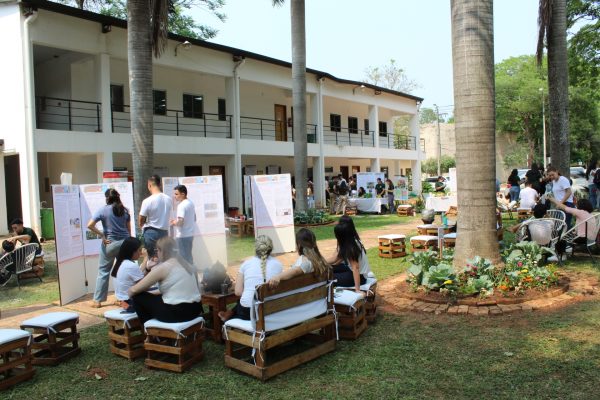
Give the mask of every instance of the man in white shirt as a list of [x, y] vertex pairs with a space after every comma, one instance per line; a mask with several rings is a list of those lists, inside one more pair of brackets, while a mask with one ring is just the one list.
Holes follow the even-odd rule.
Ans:
[[526, 187], [520, 191], [519, 196], [520, 204], [520, 208], [525, 208], [530, 209], [534, 207], [537, 202], [538, 198], [538, 192], [532, 188], [532, 182], [525, 182]]
[[174, 188], [174, 194], [177, 205], [176, 219], [172, 219], [170, 223], [175, 229], [175, 238], [180, 256], [189, 263], [193, 265], [192, 247], [196, 223], [195, 205], [187, 198], [187, 189], [185, 185], [179, 185]]
[[[549, 167], [547, 170], [549, 177], [552, 183], [552, 192], [555, 199], [560, 203], [567, 207], [574, 208], [573, 196], [569, 179], [559, 174], [558, 170], [554, 167]], [[571, 226], [572, 215], [567, 213], [565, 221], [567, 229]]]
[[172, 199], [161, 191], [161, 178], [157, 175], [153, 175], [147, 180], [148, 189], [151, 195], [143, 200], [138, 220], [139, 226], [143, 230], [144, 245], [150, 258], [156, 257], [156, 243], [159, 239], [168, 235], [169, 223], [171, 213], [173, 205]]

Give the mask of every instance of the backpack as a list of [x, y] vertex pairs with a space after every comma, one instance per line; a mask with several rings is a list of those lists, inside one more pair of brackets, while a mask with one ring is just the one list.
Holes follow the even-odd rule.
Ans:
[[596, 169], [594, 177], [593, 182], [599, 190], [600, 188], [600, 168], [598, 169]]
[[231, 285], [231, 280], [226, 271], [224, 265], [218, 262], [212, 266], [205, 270], [203, 274], [202, 284], [207, 292], [217, 293], [221, 293], [222, 290], [221, 285], [224, 284]]
[[348, 193], [348, 186], [346, 182], [345, 181], [341, 181], [338, 187], [338, 194], [341, 195], [347, 195]]

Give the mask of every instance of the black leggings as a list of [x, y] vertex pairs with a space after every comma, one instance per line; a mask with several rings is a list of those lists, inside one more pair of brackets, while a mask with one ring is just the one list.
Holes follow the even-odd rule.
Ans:
[[231, 318], [238, 318], [244, 320], [249, 320], [251, 319], [250, 312], [250, 308], [248, 307], [242, 306], [239, 301], [235, 306], [234, 310], [234, 314]]
[[[334, 286], [345, 287], [354, 287], [355, 284], [352, 270], [346, 263], [342, 263], [337, 265], [332, 266], [333, 270], [334, 279], [338, 280], [337, 281]], [[360, 285], [366, 284], [366, 278], [360, 273]]]
[[189, 321], [197, 317], [201, 316], [203, 312], [201, 302], [191, 303], [181, 303], [176, 305], [166, 304], [160, 295], [154, 295], [148, 292], [144, 292], [132, 297], [134, 307], [140, 321], [144, 324], [149, 320], [155, 318], [162, 322], [172, 323]]

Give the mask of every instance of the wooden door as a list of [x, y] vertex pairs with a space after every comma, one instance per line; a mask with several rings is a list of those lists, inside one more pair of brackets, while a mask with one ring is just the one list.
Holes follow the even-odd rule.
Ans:
[[287, 141], [287, 122], [286, 105], [280, 105], [276, 104], [274, 107], [275, 121], [275, 141]]
[[187, 177], [202, 176], [202, 166], [184, 166], [184, 175]]
[[341, 166], [340, 169], [340, 171], [344, 179], [348, 180], [349, 176], [349, 167], [347, 166]]
[[222, 179], [223, 189], [223, 196], [224, 208], [226, 215], [228, 211], [227, 191], [227, 188], [225, 170], [225, 166], [209, 166], [209, 175], [221, 175]]

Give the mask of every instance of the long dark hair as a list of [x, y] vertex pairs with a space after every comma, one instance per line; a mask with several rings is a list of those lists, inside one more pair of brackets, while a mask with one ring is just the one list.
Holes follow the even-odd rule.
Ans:
[[[591, 159], [586, 170], [585, 176], [587, 180], [588, 179], [592, 170], [596, 169], [597, 167], [598, 162], [596, 158], [592, 158], [594, 159]], [[598, 173], [598, 171], [595, 172]]]
[[118, 217], [122, 217], [127, 211], [120, 199], [120, 195], [117, 190], [111, 188], [105, 191], [106, 203], [108, 205], [112, 205], [113, 214]]
[[511, 171], [511, 175], [510, 173], [509, 180], [512, 177], [518, 177], [518, 171], [517, 169], [514, 169]]
[[134, 237], [127, 237], [123, 242], [120, 248], [117, 256], [116, 261], [111, 272], [111, 276], [116, 277], [121, 264], [125, 260], [131, 260], [134, 254], [141, 246], [141, 241]]
[[334, 229], [334, 231], [337, 241], [337, 247], [338, 257], [343, 260], [352, 261], [358, 261], [362, 253], [365, 249], [356, 230], [352, 219], [348, 216], [342, 216]]

